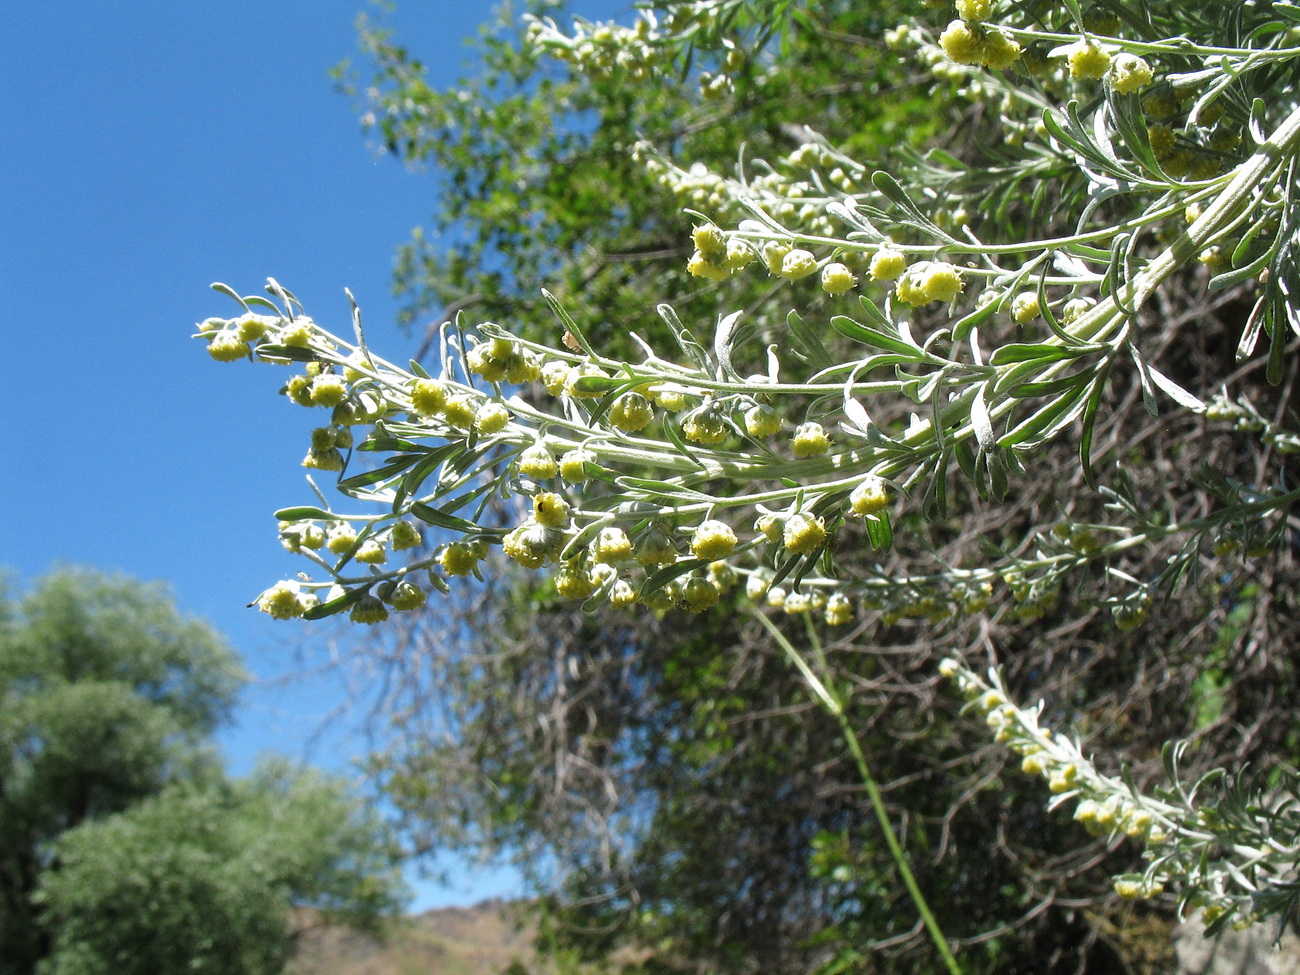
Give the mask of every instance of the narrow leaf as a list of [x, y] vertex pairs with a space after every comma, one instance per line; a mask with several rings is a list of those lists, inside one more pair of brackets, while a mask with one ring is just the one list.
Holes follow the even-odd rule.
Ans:
[[989, 359], [990, 364], [999, 365], [1016, 362], [1039, 361], [1046, 363], [1078, 357], [1077, 351], [1052, 345], [1011, 343], [995, 349]]
[[981, 449], [986, 451], [994, 444], [994, 433], [992, 425], [984, 399], [986, 385], [982, 384], [976, 389], [976, 393], [971, 405], [971, 418], [972, 426]]
[[1153, 367], [1147, 366], [1151, 381], [1177, 403], [1185, 408], [1197, 413], [1203, 413], [1206, 408], [1206, 404], [1193, 394]]
[[318, 507], [310, 506], [299, 506], [280, 509], [273, 514], [278, 521], [295, 521], [315, 519], [334, 520], [335, 516], [332, 513]]
[[302, 618], [306, 620], [315, 620], [325, 618], [336, 614], [346, 609], [368, 594], [368, 588], [360, 587], [356, 589], [350, 590], [343, 595], [327, 602], [319, 604], [303, 613]]
[[923, 356], [919, 348], [899, 338], [878, 330], [861, 324], [845, 316], [836, 316], [831, 317], [831, 325], [843, 335], [870, 346], [887, 350], [908, 357], [908, 361], [920, 361]]
[[470, 521], [447, 513], [424, 502], [414, 502], [410, 509], [411, 513], [430, 525], [455, 531], [465, 533], [482, 530], [480, 526]]

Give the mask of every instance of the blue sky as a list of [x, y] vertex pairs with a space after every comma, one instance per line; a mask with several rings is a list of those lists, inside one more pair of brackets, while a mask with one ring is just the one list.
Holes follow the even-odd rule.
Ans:
[[[297, 294], [314, 318], [334, 328], [347, 328], [346, 286], [363, 308], [370, 344], [396, 359], [413, 344], [396, 330], [390, 289], [393, 250], [433, 209], [434, 180], [376, 156], [362, 136], [352, 102], [333, 91], [327, 69], [355, 51], [354, 21], [366, 0], [188, 0], [172, 3], [95, 0], [5, 0], [0, 9], [0, 323], [6, 367], [0, 397], [6, 435], [0, 446], [0, 563], [25, 581], [67, 562], [169, 583], [182, 609], [212, 622], [243, 654], [256, 680], [222, 746], [237, 773], [268, 748], [338, 770], [365, 748], [352, 715], [315, 734], [343, 700], [342, 677], [281, 681], [330, 660], [324, 641], [304, 644], [302, 629], [244, 608], [263, 588], [301, 568], [275, 541], [274, 509], [310, 500], [299, 462], [314, 418], [275, 394], [281, 377], [264, 365], [214, 363], [189, 335], [203, 317], [232, 314], [232, 303], [208, 289], [214, 280], [253, 294], [270, 275]], [[390, 19], [400, 39], [429, 65], [434, 86], [451, 84], [469, 57], [465, 39], [490, 15], [492, 3], [406, 0]], [[513, 874], [453, 863], [456, 881], [448, 891], [420, 885], [416, 909], [513, 892]], [[605, 15], [617, 5], [592, 1], [577, 8]]]

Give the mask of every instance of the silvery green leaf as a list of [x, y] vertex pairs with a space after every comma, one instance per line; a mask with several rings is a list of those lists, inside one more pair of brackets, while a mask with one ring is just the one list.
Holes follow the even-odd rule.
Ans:
[[715, 330], [714, 341], [714, 350], [715, 358], [720, 368], [726, 377], [734, 376], [735, 372], [731, 362], [731, 347], [736, 324], [740, 318], [743, 312], [737, 311], [720, 319]]
[[1206, 407], [1205, 403], [1174, 381], [1153, 367], [1148, 366], [1148, 371], [1152, 382], [1181, 406], [1198, 413], [1203, 413]]
[[854, 427], [865, 433], [870, 430], [872, 421], [865, 408], [856, 399], [846, 396], [844, 402], [844, 412]]
[[994, 433], [990, 417], [984, 399], [985, 386], [982, 384], [976, 389], [976, 393], [971, 405], [971, 418], [972, 426], [981, 449], [986, 451], [991, 448], [994, 442]]

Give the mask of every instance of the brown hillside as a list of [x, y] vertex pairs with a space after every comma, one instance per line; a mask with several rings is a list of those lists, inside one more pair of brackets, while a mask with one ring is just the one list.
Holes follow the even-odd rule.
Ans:
[[532, 927], [519, 928], [510, 903], [490, 900], [468, 908], [444, 908], [397, 920], [384, 940], [336, 927], [316, 925], [306, 916], [298, 954], [288, 970], [289, 975], [501, 975], [515, 960], [525, 965], [524, 971], [540, 973], [552, 970], [535, 964]]

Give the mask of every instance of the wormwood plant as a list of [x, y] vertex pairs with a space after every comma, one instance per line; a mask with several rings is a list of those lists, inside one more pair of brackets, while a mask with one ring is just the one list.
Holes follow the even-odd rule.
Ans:
[[[1238, 386], [1257, 358], [1273, 383], [1290, 375], [1297, 313], [1295, 165], [1300, 148], [1300, 6], [1278, 2], [1037, 3], [959, 0], [951, 14], [899, 25], [880, 39], [968, 103], [996, 142], [977, 162], [954, 147], [896, 157], [882, 170], [807, 131], [781, 158], [740, 160], [733, 173], [711, 172], [659, 144], [628, 147], [636, 160], [677, 195], [696, 221], [686, 267], [703, 285], [757, 275], [790, 310], [785, 322], [723, 306], [712, 321], [683, 321], [666, 303], [653, 310], [675, 339], [675, 348], [642, 347], [636, 362], [606, 355], [567, 304], [546, 293], [562, 342], [525, 340], [505, 322], [446, 322], [435, 373], [380, 358], [367, 347], [355, 303], [350, 337], [317, 326], [290, 292], [271, 280], [266, 298], [215, 286], [240, 304], [240, 314], [199, 326], [213, 358], [302, 365], [281, 390], [299, 405], [331, 411], [312, 436], [303, 466], [340, 474], [337, 489], [363, 509], [339, 512], [328, 502], [278, 511], [281, 541], [312, 566], [262, 593], [257, 606], [278, 618], [347, 616], [367, 624], [422, 607], [430, 590], [470, 585], [497, 548], [521, 567], [549, 574], [559, 596], [641, 612], [708, 611], [734, 586], [755, 604], [830, 628], [977, 615], [1008, 593], [1020, 621], [1033, 622], [1067, 592], [1089, 592], [1122, 632], [1141, 626], [1163, 601], [1246, 559], [1268, 559], [1288, 538], [1287, 514], [1300, 492], [1286, 465], [1300, 438], [1289, 410], [1263, 411]], [[1012, 704], [998, 676], [951, 657], [940, 666], [1004, 742], [1090, 830], [1141, 844], [1148, 869], [1115, 879], [1120, 897], [1153, 898], [1167, 887], [1214, 926], [1291, 915], [1297, 822], [1288, 802], [1266, 802], [1235, 774], [1181, 785], [1176, 744], [1168, 747], [1169, 789], [1148, 796], [1130, 778], [1102, 774], [1070, 736], [1040, 727], [1038, 710]], [[533, 22], [531, 48], [597, 78], [686, 79], [723, 104], [741, 73], [761, 78], [790, 22], [815, 23], [815, 10], [788, 1], [654, 4], [631, 25]], [[1153, 497], [1122, 466], [1122, 436], [1100, 451], [1096, 434], [1114, 401], [1114, 376], [1132, 369], [1148, 412], [1176, 424], [1189, 417], [1255, 443], [1255, 476], [1189, 462], [1188, 483]], [[990, 510], [1033, 488], [1035, 463], [1054, 442], [1074, 440], [1087, 498], [1013, 543], [969, 548], [960, 563], [942, 557], [954, 486], [965, 480]], [[1155, 366], [1180, 296], [1200, 287], [1246, 304], [1237, 347], [1214, 382], [1191, 388]], [[903, 542], [932, 556], [919, 572], [893, 572], [889, 552]], [[876, 571], [844, 556], [860, 544], [880, 553]]]

